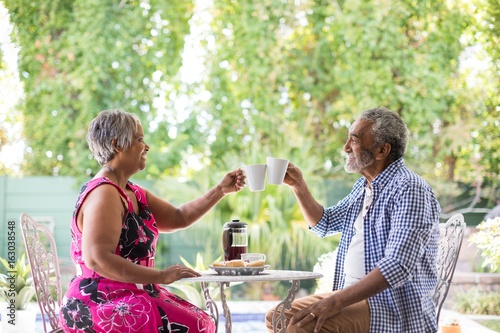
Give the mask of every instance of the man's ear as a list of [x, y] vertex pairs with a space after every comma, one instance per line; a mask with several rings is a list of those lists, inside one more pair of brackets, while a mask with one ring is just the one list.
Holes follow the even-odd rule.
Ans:
[[392, 146], [388, 143], [384, 143], [384, 144], [378, 147], [375, 152], [375, 158], [380, 160], [385, 159], [386, 159], [391, 151]]

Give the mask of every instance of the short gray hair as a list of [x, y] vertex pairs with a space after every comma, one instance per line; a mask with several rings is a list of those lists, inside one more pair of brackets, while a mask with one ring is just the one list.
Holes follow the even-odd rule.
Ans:
[[388, 157], [390, 162], [394, 162], [405, 154], [409, 138], [409, 130], [401, 117], [396, 113], [386, 108], [372, 108], [362, 112], [359, 119], [365, 119], [373, 122], [372, 131], [374, 143], [373, 142], [373, 147], [377, 147], [385, 143], [389, 143], [391, 146], [391, 150]]
[[86, 136], [89, 147], [94, 157], [100, 165], [104, 165], [114, 158], [115, 152], [113, 145], [113, 140], [115, 140], [116, 147], [122, 149], [128, 149], [131, 145], [135, 133], [140, 122], [139, 118], [134, 114], [115, 109], [111, 110], [103, 110], [93, 119], [89, 125], [87, 136]]

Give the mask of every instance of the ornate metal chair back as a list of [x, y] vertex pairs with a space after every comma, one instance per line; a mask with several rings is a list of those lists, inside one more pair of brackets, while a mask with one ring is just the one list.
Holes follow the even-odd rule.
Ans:
[[[21, 230], [25, 244], [27, 254], [29, 261], [35, 287], [37, 301], [39, 305], [43, 324], [44, 332], [49, 333], [62, 332], [58, 323], [58, 313], [61, 302], [61, 279], [56, 245], [52, 234], [46, 226], [39, 224], [28, 214], [22, 213], [20, 217]], [[46, 320], [51, 327], [47, 327]]]
[[437, 319], [439, 321], [440, 312], [448, 293], [452, 280], [457, 262], [465, 230], [466, 225], [462, 214], [455, 214], [445, 223], [440, 224], [441, 235], [439, 243], [437, 258], [437, 267], [438, 279], [436, 288], [433, 295], [433, 299], [436, 305]]

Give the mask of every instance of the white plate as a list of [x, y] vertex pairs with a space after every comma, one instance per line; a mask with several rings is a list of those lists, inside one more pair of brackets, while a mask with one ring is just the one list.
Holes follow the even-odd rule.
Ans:
[[258, 267], [215, 267], [211, 265], [207, 266], [216, 272], [220, 275], [228, 275], [232, 276], [245, 275], [256, 275], [262, 272], [270, 267], [270, 265], [266, 265]]

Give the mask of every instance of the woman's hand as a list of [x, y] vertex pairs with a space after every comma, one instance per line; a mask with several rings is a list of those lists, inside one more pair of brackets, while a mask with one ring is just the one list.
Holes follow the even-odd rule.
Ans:
[[161, 271], [162, 281], [163, 284], [169, 284], [174, 282], [182, 278], [188, 278], [201, 276], [201, 274], [185, 266], [178, 264], [174, 265], [166, 268]]
[[245, 187], [246, 183], [246, 177], [243, 171], [239, 168], [226, 174], [220, 183], [220, 186], [224, 195], [230, 193], [239, 191]]

